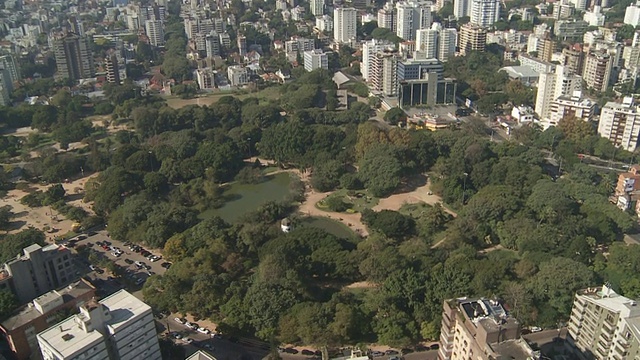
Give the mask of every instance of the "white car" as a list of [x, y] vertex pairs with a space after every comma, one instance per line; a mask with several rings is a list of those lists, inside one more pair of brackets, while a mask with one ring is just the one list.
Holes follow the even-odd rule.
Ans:
[[139, 268], [143, 267], [144, 265], [145, 264], [139, 261], [136, 261], [134, 264]]
[[201, 327], [196, 330], [199, 332], [205, 334], [209, 334], [211, 333], [210, 330], [207, 329], [203, 327]]
[[121, 253], [114, 252], [110, 254], [113, 255], [111, 256], [117, 257], [121, 256]]
[[90, 270], [95, 271], [97, 270], [97, 267], [94, 265], [89, 265]]
[[193, 342], [193, 339], [192, 339], [188, 337], [181, 339], [185, 342], [189, 344]]
[[174, 318], [175, 321], [181, 324], [184, 324], [185, 323], [184, 319], [176, 317], [177, 318]]
[[543, 329], [537, 326], [533, 326], [529, 328], [532, 333], [541, 332]]

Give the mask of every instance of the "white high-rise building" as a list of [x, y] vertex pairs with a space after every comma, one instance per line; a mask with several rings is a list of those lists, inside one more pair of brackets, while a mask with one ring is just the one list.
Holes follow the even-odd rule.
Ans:
[[151, 45], [156, 47], [163, 46], [165, 42], [164, 38], [164, 34], [162, 24], [162, 22], [157, 20], [146, 20], [145, 23], [145, 31]]
[[605, 286], [589, 288], [578, 291], [574, 299], [568, 326], [568, 333], [565, 342], [578, 358], [584, 358], [585, 354], [589, 354], [589, 358], [596, 359], [637, 359], [640, 355], [640, 335], [637, 330], [640, 323], [640, 307], [635, 299], [626, 298], [616, 293], [609, 284], [603, 285]]
[[471, 0], [471, 8], [470, 23], [480, 26], [484, 27], [488, 27], [498, 21], [500, 16], [500, 0]]
[[467, 17], [471, 16], [471, 0], [454, 0], [453, 3], [454, 7], [453, 12], [455, 17], [459, 19], [462, 17]]
[[124, 290], [121, 290], [98, 302], [94, 300], [85, 303], [80, 309], [80, 313], [68, 318], [37, 335], [37, 340], [44, 360], [90, 359], [97, 360], [122, 359], [138, 359], [161, 360], [161, 355], [154, 320], [151, 307]]
[[374, 56], [378, 53], [388, 49], [394, 49], [395, 45], [391, 42], [383, 40], [376, 39], [372, 39], [363, 43], [363, 51], [362, 49], [363, 60], [361, 66], [361, 73], [364, 80], [368, 81], [370, 77], [370, 65]]
[[540, 73], [538, 84], [538, 88], [535, 106], [535, 111], [543, 122], [543, 127], [549, 127], [549, 121], [551, 114], [551, 106], [553, 101], [564, 95], [572, 95], [577, 91], [581, 91], [582, 77], [575, 75], [568, 75], [569, 71], [567, 67], [563, 66], [555, 66], [555, 72], [546, 72]]
[[583, 11], [587, 10], [589, 2], [591, 1], [585, 0], [571, 0], [571, 2], [574, 6], [576, 10]]
[[324, 7], [325, 5], [324, 0], [312, 0], [310, 1], [310, 5], [311, 13], [315, 16], [322, 16], [324, 13]]
[[627, 7], [625, 12], [624, 23], [635, 27], [639, 25], [640, 25], [640, 1], [639, 1], [635, 3], [637, 4], [632, 4]]
[[382, 28], [386, 28], [396, 32], [397, 27], [396, 20], [396, 13], [395, 8], [393, 2], [389, 1], [384, 5], [382, 9], [379, 10], [377, 15], [378, 27]]
[[320, 31], [324, 32], [325, 31], [329, 32], [329, 33], [333, 31], [333, 19], [328, 15], [321, 15], [323, 16], [316, 17], [316, 28]]
[[304, 54], [304, 67], [306, 71], [312, 71], [318, 69], [328, 69], [328, 58], [327, 54], [320, 49], [313, 49], [315, 50], [305, 51]]
[[398, 55], [397, 51], [384, 51], [382, 52], [378, 52], [372, 59], [369, 70], [369, 79], [370, 89], [379, 92], [385, 96], [396, 96], [398, 92]]
[[416, 46], [416, 53], [420, 58], [429, 59], [434, 58], [443, 62], [447, 61], [450, 57], [455, 55], [457, 39], [457, 30], [454, 28], [442, 28], [441, 24], [435, 22], [430, 29], [421, 29], [417, 31]]
[[355, 8], [334, 8], [334, 29], [333, 27], [334, 34], [334, 40], [339, 43], [347, 43], [356, 38], [357, 12]]
[[405, 40], [415, 40], [417, 30], [430, 28], [432, 21], [431, 4], [412, 1], [403, 1], [396, 4], [396, 35]]
[[438, 43], [438, 36], [439, 31], [435, 29], [421, 29], [417, 30], [416, 43], [416, 51], [422, 53], [422, 56], [427, 59], [435, 58], [437, 57]]
[[632, 97], [625, 97], [622, 103], [609, 102], [602, 108], [598, 128], [598, 134], [610, 140], [616, 147], [620, 147], [628, 151], [633, 152], [637, 148], [640, 131], [640, 107], [635, 104]]
[[605, 16], [601, 11], [601, 6], [597, 5], [595, 5], [592, 11], [587, 11], [583, 16], [583, 20], [587, 22], [590, 26], [604, 26], [605, 22]]
[[451, 57], [455, 56], [456, 51], [457, 37], [458, 37], [456, 28], [446, 28], [440, 30], [439, 34], [438, 43], [438, 52], [437, 59], [442, 62], [446, 62]]

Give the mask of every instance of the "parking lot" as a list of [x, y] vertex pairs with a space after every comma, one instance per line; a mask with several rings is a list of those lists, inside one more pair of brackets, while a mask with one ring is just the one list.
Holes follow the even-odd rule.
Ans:
[[[156, 261], [151, 261], [140, 253], [132, 250], [122, 242], [108, 237], [106, 229], [81, 235], [67, 241], [67, 245], [78, 250], [81, 246], [85, 246], [97, 255], [99, 258], [106, 259], [122, 267], [126, 272], [124, 279], [114, 279], [109, 272], [98, 263], [92, 263], [87, 259], [78, 261], [82, 269], [82, 273], [87, 275], [98, 288], [99, 292], [104, 296], [114, 292], [122, 288], [126, 288], [135, 295], [142, 299], [140, 290], [147, 278], [154, 274], [162, 274], [167, 270], [163, 266], [167, 261], [162, 258]], [[153, 255], [161, 256], [160, 252], [147, 250]], [[119, 249], [118, 256], [114, 256], [115, 249]], [[99, 243], [105, 246], [98, 245]]]

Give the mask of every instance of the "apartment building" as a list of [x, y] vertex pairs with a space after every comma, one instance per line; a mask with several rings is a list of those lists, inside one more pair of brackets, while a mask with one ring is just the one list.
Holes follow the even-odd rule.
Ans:
[[362, 53], [363, 59], [361, 66], [361, 73], [364, 80], [368, 82], [370, 75], [370, 65], [377, 53], [387, 50], [391, 51], [395, 49], [395, 44], [389, 41], [376, 39], [372, 39], [363, 43], [362, 49]]
[[430, 28], [433, 20], [431, 13], [431, 4], [427, 3], [412, 1], [401, 1], [396, 4], [396, 12], [397, 16], [396, 21], [396, 35], [402, 39], [411, 41], [416, 39], [416, 32], [420, 29], [426, 29]]
[[502, 305], [498, 301], [481, 298], [477, 299], [464, 298], [445, 300], [443, 308], [440, 342], [440, 347], [438, 355], [438, 360], [463, 360], [472, 359], [477, 360], [504, 359], [538, 359], [540, 356], [539, 352], [534, 352], [524, 340], [520, 337], [521, 325], [518, 321], [507, 313]]
[[29, 302], [38, 296], [52, 290], [63, 286], [73, 281], [78, 277], [75, 274], [75, 269], [72, 263], [72, 254], [67, 248], [53, 244], [44, 247], [34, 244], [23, 249], [23, 254], [9, 261], [4, 264], [4, 271], [6, 275], [2, 282], [8, 282], [12, 290], [21, 303], [25, 303]]
[[598, 128], [599, 135], [608, 139], [616, 146], [632, 152], [638, 147], [638, 138], [640, 134], [640, 108], [636, 105], [631, 97], [625, 97], [621, 103], [609, 102], [602, 108]]
[[430, 29], [421, 29], [417, 31], [416, 46], [416, 56], [413, 58], [433, 59], [437, 59], [441, 61], [446, 61], [451, 57], [455, 55], [455, 51], [457, 39], [457, 33], [456, 29], [444, 28], [438, 23], [434, 23]]
[[588, 122], [594, 121], [594, 117], [596, 108], [596, 103], [590, 99], [582, 97], [582, 91], [576, 91], [571, 95], [562, 95], [551, 102], [550, 111], [550, 116], [546, 125], [545, 123], [542, 127], [557, 126], [560, 121], [564, 119], [573, 118]]
[[16, 58], [13, 54], [5, 54], [0, 56], [0, 68], [8, 71], [12, 84], [21, 79], [21, 71], [20, 66]]
[[231, 86], [239, 86], [246, 85], [249, 81], [249, 76], [247, 68], [241, 65], [228, 66], [227, 71], [228, 79]]
[[640, 309], [636, 301], [617, 294], [609, 285], [605, 284], [601, 287], [588, 288], [578, 291], [575, 297], [568, 326], [567, 345], [579, 359], [615, 360], [632, 359], [637, 359], [640, 355]]
[[324, 10], [325, 4], [324, 0], [312, 0], [310, 1], [310, 5], [311, 13], [315, 16], [321, 16], [324, 14]]
[[584, 62], [584, 53], [580, 45], [577, 44], [570, 47], [563, 48], [562, 53], [564, 59], [563, 63], [567, 68], [568, 72], [574, 74], [582, 74], [583, 70]]
[[545, 119], [550, 119], [551, 113], [551, 105], [553, 101], [564, 95], [572, 95], [576, 91], [580, 91], [582, 84], [582, 78], [576, 75], [569, 74], [567, 68], [563, 66], [556, 66], [554, 72], [545, 72], [540, 74], [538, 85], [538, 91], [536, 97], [535, 110], [543, 122], [543, 128]]
[[461, 26], [460, 30], [459, 43], [459, 50], [460, 54], [465, 55], [472, 51], [485, 51], [486, 46], [487, 32], [485, 28], [468, 23]]
[[315, 50], [305, 51], [304, 54], [304, 67], [306, 71], [312, 71], [318, 69], [323, 69], [328, 70], [328, 56], [323, 50], [319, 49], [313, 49]]
[[618, 179], [615, 190], [615, 194], [619, 196], [628, 194], [640, 190], [640, 165], [634, 165], [630, 167], [629, 172], [620, 173]]
[[39, 353], [36, 334], [43, 331], [60, 320], [60, 316], [74, 311], [84, 303], [89, 301], [95, 297], [95, 288], [82, 279], [63, 288], [46, 293], [38, 297], [31, 302], [15, 312], [12, 316], [0, 323], [0, 330], [17, 360], [26, 360]]
[[385, 96], [393, 96], [397, 95], [398, 87], [398, 71], [397, 73], [399, 54], [394, 50], [384, 50], [386, 51], [378, 52], [371, 60], [369, 67], [369, 78], [370, 90], [378, 92]]
[[0, 106], [11, 106], [11, 100], [10, 95], [13, 89], [9, 72], [5, 69], [0, 69]]
[[210, 68], [202, 68], [196, 70], [196, 79], [198, 86], [200, 90], [209, 90], [215, 88], [215, 76], [213, 70]]
[[378, 11], [377, 16], [378, 27], [385, 28], [389, 29], [395, 33], [397, 31], [396, 12], [393, 2], [387, 1], [381, 10]]
[[624, 20], [624, 24], [627, 24], [635, 27], [639, 25], [640, 25], [640, 2], [636, 2], [635, 4], [631, 4], [626, 8]]
[[349, 43], [351, 40], [356, 38], [357, 12], [355, 8], [339, 8], [334, 8], [334, 24], [333, 28], [334, 34], [334, 40], [339, 43]]
[[91, 359], [96, 360], [130, 360], [134, 359], [161, 360], [161, 355], [151, 307], [124, 290], [121, 290], [98, 302], [94, 300], [87, 302], [80, 307], [80, 313], [61, 322], [38, 334], [37, 338], [43, 360]]
[[453, 10], [453, 14], [458, 20], [462, 17], [470, 17], [471, 13], [471, 0], [454, 0], [453, 3], [454, 8]]
[[120, 84], [120, 80], [119, 65], [116, 54], [112, 53], [106, 56], [105, 60], [106, 78], [107, 82], [115, 84]]
[[475, 25], [484, 27], [488, 27], [492, 25], [499, 20], [500, 16], [500, 4], [499, 0], [471, 0], [471, 6], [470, 23]]
[[53, 41], [53, 48], [57, 69], [56, 78], [61, 79], [67, 78], [71, 80], [76, 80], [88, 78], [92, 78], [95, 74], [95, 70], [94, 61], [89, 42], [88, 37], [82, 37], [71, 33], [61, 36], [55, 37]]
[[591, 51], [586, 55], [583, 74], [584, 80], [588, 87], [598, 91], [605, 92], [609, 85], [613, 63], [612, 57], [607, 53], [603, 51]]
[[157, 47], [164, 46], [165, 43], [163, 26], [162, 25], [162, 21], [156, 20], [146, 20], [145, 23], [145, 31], [151, 45]]
[[399, 101], [400, 107], [408, 107], [422, 105], [433, 106], [441, 104], [451, 104], [455, 103], [455, 95], [457, 84], [455, 79], [443, 77], [444, 67], [442, 63], [436, 59], [410, 59], [398, 62]]

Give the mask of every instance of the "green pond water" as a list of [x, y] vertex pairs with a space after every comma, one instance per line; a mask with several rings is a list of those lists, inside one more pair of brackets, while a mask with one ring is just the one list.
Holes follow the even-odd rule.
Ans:
[[302, 226], [307, 226], [319, 228], [324, 230], [331, 234], [336, 236], [342, 238], [352, 239], [356, 237], [355, 233], [345, 225], [337, 221], [328, 218], [322, 217], [310, 217], [302, 220]]
[[284, 199], [289, 192], [290, 177], [288, 173], [278, 173], [280, 174], [270, 175], [267, 180], [259, 184], [243, 184], [235, 183], [228, 186], [225, 190], [224, 195], [230, 199], [222, 207], [215, 209], [208, 209], [200, 214], [198, 218], [205, 219], [215, 216], [219, 216], [226, 221], [230, 223], [234, 223], [245, 213], [255, 210], [261, 205], [269, 201], [275, 201]]

